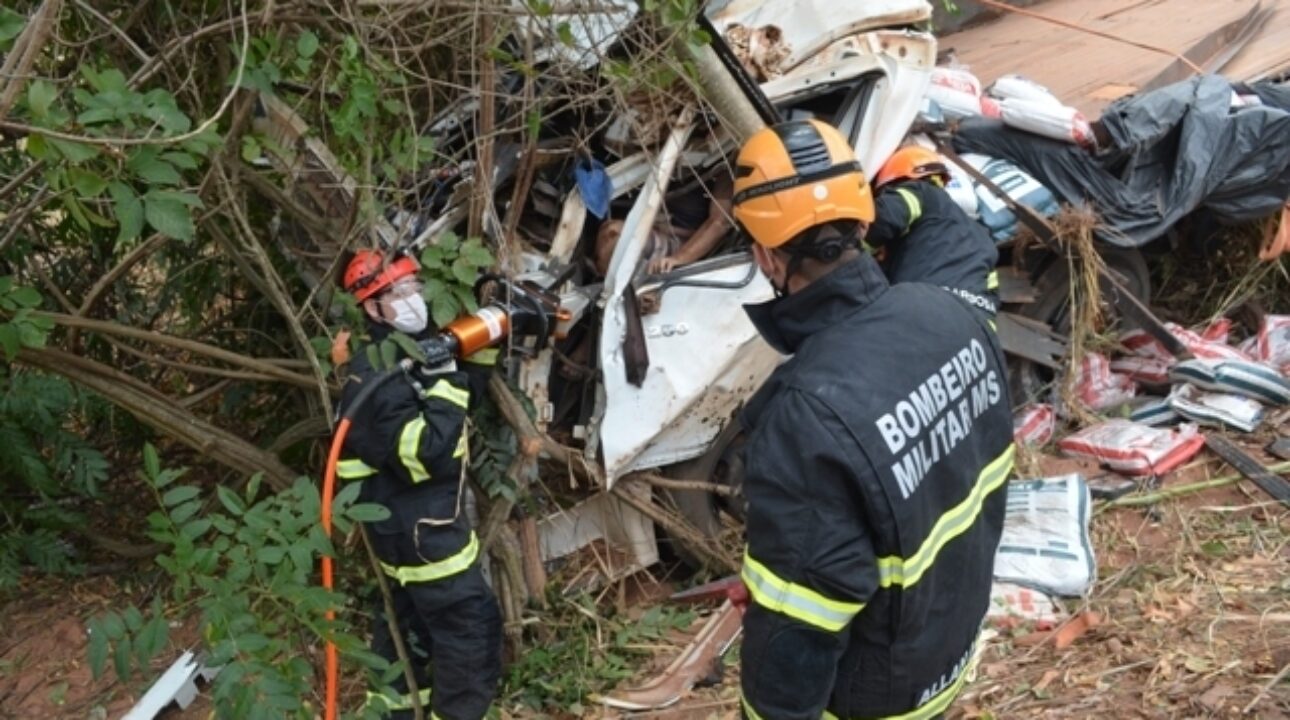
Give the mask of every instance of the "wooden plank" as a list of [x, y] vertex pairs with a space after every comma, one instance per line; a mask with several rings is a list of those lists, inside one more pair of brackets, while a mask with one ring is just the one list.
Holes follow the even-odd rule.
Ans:
[[[940, 46], [954, 49], [957, 58], [986, 85], [1001, 75], [1018, 72], [1050, 89], [1055, 94], [1093, 119], [1112, 100], [1137, 88], [1170, 64], [1172, 57], [1016, 14], [1006, 14], [995, 21], [943, 37]], [[1029, 9], [1092, 29], [1177, 52], [1184, 52], [1215, 29], [1247, 14], [1257, 0], [1155, 0], [1128, 4], [1123, 0], [1048, 0]], [[1227, 64], [1223, 73], [1235, 79], [1246, 79], [1290, 63], [1290, 0], [1263, 0], [1275, 12], [1245, 49]]]
[[1290, 508], [1290, 482], [1281, 476], [1272, 474], [1269, 470], [1226, 438], [1216, 434], [1207, 434], [1206, 445], [1266, 493]]

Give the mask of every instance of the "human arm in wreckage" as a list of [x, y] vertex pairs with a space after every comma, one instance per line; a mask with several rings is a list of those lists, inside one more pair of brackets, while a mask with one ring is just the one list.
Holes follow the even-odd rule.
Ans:
[[749, 443], [745, 489], [749, 504], [747, 524], [748, 547], [742, 575], [751, 599], [744, 621], [741, 679], [744, 717], [760, 720], [818, 719], [825, 709], [834, 684], [838, 662], [846, 650], [849, 625], [878, 587], [875, 553], [864, 524], [855, 486], [855, 464], [840, 448], [849, 447], [840, 424], [820, 402], [792, 389], [774, 400], [761, 419]]
[[[458, 479], [452, 461], [461, 459], [465, 451], [464, 425], [470, 392], [466, 374], [461, 371], [430, 373], [417, 368], [409, 372], [408, 377], [394, 379], [378, 390], [356, 414], [345, 442], [346, 451], [342, 466], [357, 460], [363, 465], [349, 477], [357, 479], [366, 473], [380, 470], [411, 484], [438, 478]], [[347, 404], [359, 390], [358, 384], [352, 381], [346, 388], [342, 404]], [[348, 476], [345, 466], [337, 471]]]
[[907, 182], [885, 187], [874, 197], [876, 217], [869, 227], [864, 240], [866, 245], [873, 249], [884, 248], [903, 239], [922, 215], [923, 201], [921, 195], [931, 189], [926, 183], [916, 182]]

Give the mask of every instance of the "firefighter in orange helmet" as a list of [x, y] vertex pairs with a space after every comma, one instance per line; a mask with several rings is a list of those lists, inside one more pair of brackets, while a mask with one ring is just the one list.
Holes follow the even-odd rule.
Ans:
[[758, 720], [838, 718], [932, 718], [944, 712], [963, 686], [988, 604], [994, 554], [1002, 529], [1005, 484], [1012, 466], [1012, 430], [1002, 351], [985, 318], [940, 289], [920, 282], [890, 286], [874, 259], [860, 250], [860, 239], [875, 216], [870, 190], [850, 147], [838, 130], [817, 121], [797, 121], [762, 130], [746, 141], [736, 160], [733, 204], [736, 225], [751, 240], [755, 261], [777, 291], [778, 298], [745, 308], [764, 339], [791, 359], [778, 367], [744, 410], [747, 547], [741, 575], [751, 598], [744, 620], [741, 677], [743, 715]]
[[[479, 562], [480, 546], [464, 508], [466, 450], [465, 419], [472, 400], [471, 377], [453, 363], [438, 367], [420, 366], [379, 387], [356, 412], [336, 470], [340, 480], [361, 483], [358, 501], [383, 505], [389, 512], [387, 519], [366, 523], [373, 547], [389, 583], [394, 610], [419, 690], [414, 697], [400, 672], [393, 680], [395, 697], [370, 692], [366, 709], [383, 716], [412, 718], [414, 705], [424, 709], [425, 717], [446, 720], [478, 720], [488, 711], [500, 676], [501, 616], [495, 596], [484, 580]], [[415, 259], [401, 254], [387, 259], [381, 251], [359, 250], [345, 268], [342, 287], [359, 301], [366, 317], [371, 341], [378, 344], [397, 331], [421, 340], [432, 331]], [[362, 387], [380, 372], [371, 362], [381, 354], [362, 351], [351, 360], [340, 408], [350, 407]], [[381, 602], [377, 601], [373, 621], [372, 651], [393, 663], [398, 659]]]
[[894, 153], [882, 167], [874, 181], [877, 188], [876, 217], [865, 239], [867, 245], [883, 254], [882, 266], [891, 283], [922, 282], [943, 287], [991, 319], [997, 314], [998, 302], [997, 250], [987, 230], [966, 215], [943, 188], [950, 178], [948, 167], [937, 152], [918, 146], [907, 146]]

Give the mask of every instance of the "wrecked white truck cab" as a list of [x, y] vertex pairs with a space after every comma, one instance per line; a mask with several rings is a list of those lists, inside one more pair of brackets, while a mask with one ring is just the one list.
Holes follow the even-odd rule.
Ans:
[[[744, 250], [716, 256], [658, 275], [646, 275], [646, 247], [669, 184], [680, 177], [726, 172], [738, 141], [725, 129], [696, 141], [696, 109], [688, 108], [671, 125], [661, 148], [642, 149], [607, 168], [615, 198], [636, 194], [601, 287], [559, 287], [576, 320], [597, 323], [597, 381], [594, 409], [586, 423], [574, 429], [587, 461], [602, 469], [606, 490], [630, 472], [661, 469], [663, 474], [685, 461], [719, 457], [733, 434], [724, 431], [782, 358], [760, 339], [741, 306], [770, 299], [773, 290]], [[914, 28], [928, 24], [932, 7], [923, 0], [896, 0], [842, 4], [813, 0], [759, 2], [737, 0], [711, 14], [712, 24], [722, 33], [735, 24], [753, 28], [775, 25], [791, 49], [777, 78], [762, 84], [762, 90], [786, 119], [817, 117], [838, 126], [850, 139], [869, 178], [902, 141], [921, 106], [935, 61], [936, 41], [930, 33]], [[543, 560], [564, 555], [595, 539], [593, 532], [567, 532], [570, 526], [600, 529], [632, 559], [624, 573], [653, 564], [658, 558], [652, 523], [614, 496], [604, 492], [541, 523]], [[547, 254], [529, 253], [525, 266], [555, 268], [567, 266], [588, 222], [588, 212], [577, 187], [565, 199], [557, 234]], [[537, 409], [539, 430], [553, 417], [550, 391], [555, 349], [549, 348], [519, 362], [518, 384]], [[680, 504], [683, 513], [705, 533], [715, 530], [715, 498], [690, 498]], [[553, 279], [540, 270], [531, 277], [540, 282]], [[715, 462], [683, 465], [711, 470]], [[555, 534], [565, 542], [549, 542]]]

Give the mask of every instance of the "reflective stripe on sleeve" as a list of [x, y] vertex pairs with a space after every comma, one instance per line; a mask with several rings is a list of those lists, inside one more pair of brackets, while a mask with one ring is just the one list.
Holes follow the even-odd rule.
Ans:
[[[414, 700], [411, 694], [397, 695], [393, 701], [384, 695], [368, 691], [366, 697], [365, 708], [374, 710], [382, 714], [391, 712], [414, 709]], [[430, 705], [432, 693], [431, 687], [419, 691], [417, 695], [418, 704], [423, 708]]]
[[740, 702], [746, 716], [749, 720], [762, 720], [761, 716], [756, 711], [746, 697], [741, 688], [740, 693]]
[[[961, 669], [957, 677], [947, 686], [920, 706], [902, 714], [874, 718], [871, 720], [930, 720], [941, 715], [956, 698], [962, 689], [968, 677], [973, 674], [976, 663], [975, 648], [968, 651], [974, 655], [965, 667]], [[822, 716], [823, 720], [840, 720], [837, 715], [825, 710]]]
[[486, 348], [476, 352], [468, 357], [464, 358], [465, 362], [481, 365], [496, 365], [499, 357], [499, 350], [496, 348]]
[[463, 457], [466, 453], [468, 445], [465, 430], [460, 435], [452, 456], [455, 459]]
[[837, 632], [843, 629], [852, 618], [862, 610], [865, 604], [839, 601], [828, 598], [806, 587], [786, 581], [776, 575], [768, 568], [745, 553], [741, 576], [755, 602], [768, 610], [782, 614], [829, 632]]
[[1004, 484], [1012, 469], [1016, 446], [1010, 446], [982, 470], [969, 495], [959, 504], [942, 514], [918, 550], [908, 558], [894, 556], [878, 557], [879, 585], [884, 588], [899, 585], [906, 587], [914, 585], [932, 565], [940, 551], [952, 540], [969, 529], [981, 512], [986, 496]]
[[460, 551], [442, 560], [415, 566], [393, 566], [381, 562], [382, 571], [403, 585], [436, 581], [458, 574], [468, 569], [476, 560], [479, 550], [479, 545], [477, 535], [472, 531], [468, 542]]
[[986, 290], [996, 290], [999, 286], [999, 276], [997, 270], [991, 272], [987, 275]]
[[446, 380], [440, 379], [425, 393], [425, 397], [429, 398], [433, 397], [442, 399], [454, 404], [462, 408], [467, 408], [469, 399], [469, 392], [453, 385]]
[[904, 231], [908, 232], [911, 227], [921, 216], [921, 203], [918, 198], [913, 192], [906, 188], [897, 188], [897, 192], [905, 201], [908, 207], [909, 213], [909, 218]]
[[354, 458], [341, 460], [337, 463], [336, 470], [337, 476], [343, 479], [350, 480], [359, 479], [377, 474], [376, 469], [368, 465], [360, 459]]
[[426, 420], [419, 415], [406, 424], [400, 434], [399, 447], [399, 456], [402, 463], [407, 470], [413, 483], [420, 483], [430, 479], [430, 475], [418, 456], [421, 435], [426, 427]]

